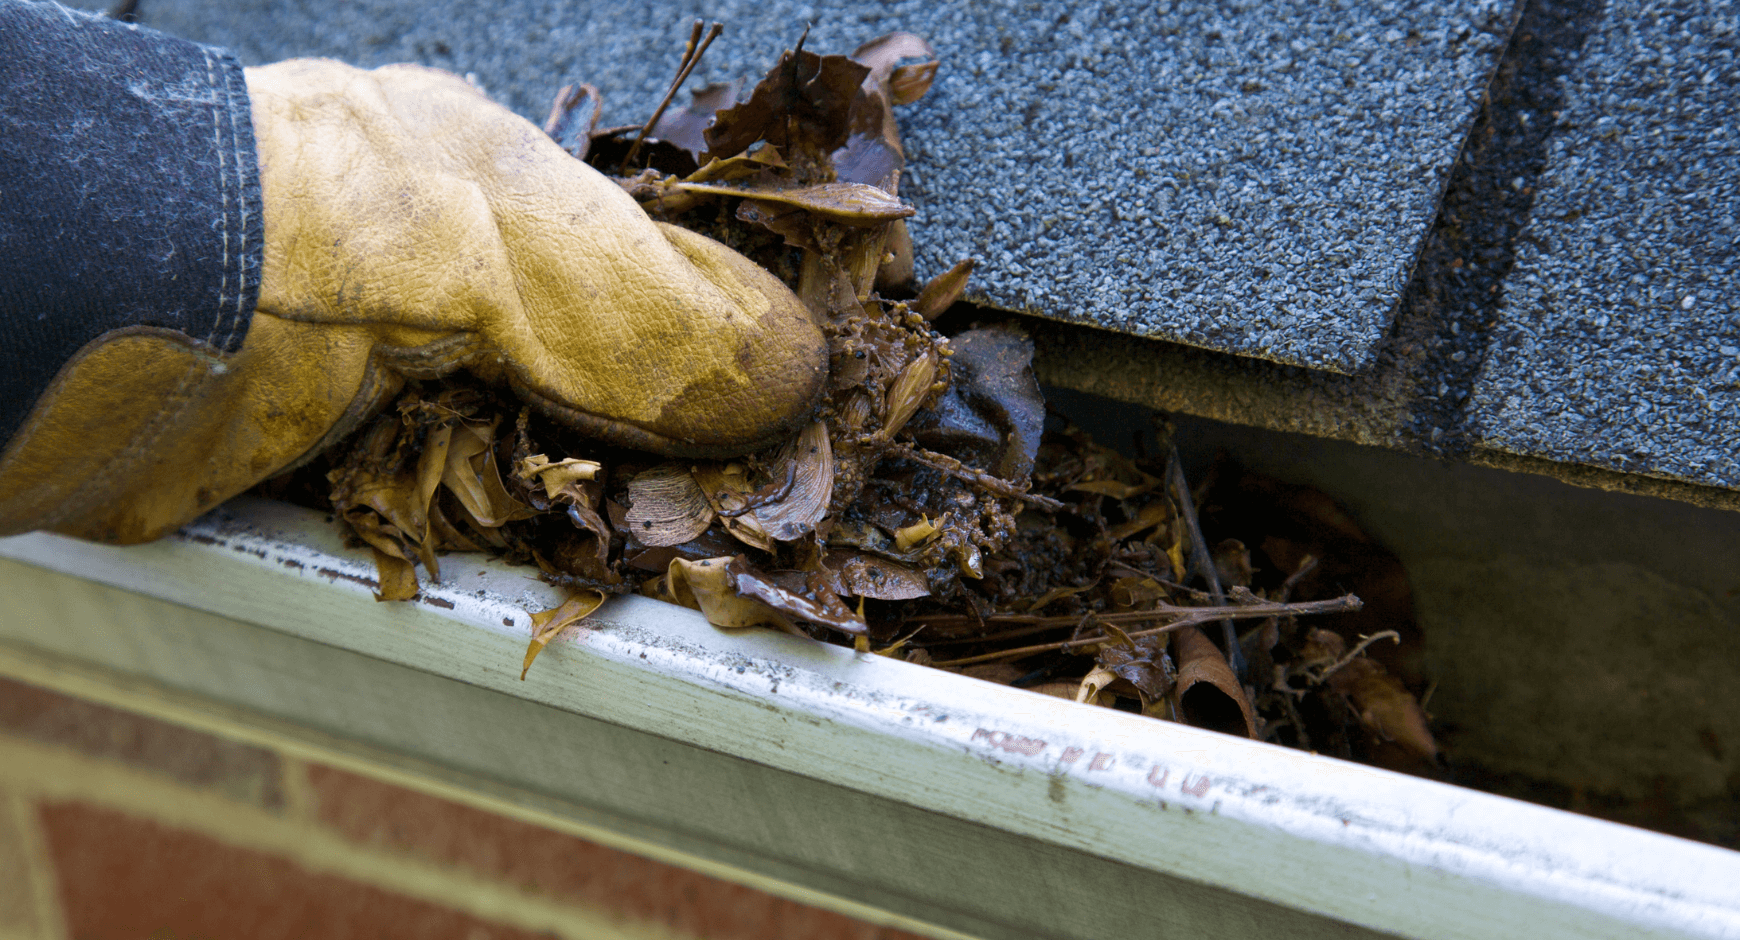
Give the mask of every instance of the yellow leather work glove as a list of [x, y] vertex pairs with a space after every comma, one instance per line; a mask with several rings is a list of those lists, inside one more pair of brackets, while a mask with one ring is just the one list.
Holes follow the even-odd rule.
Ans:
[[605, 440], [681, 456], [738, 454], [774, 442], [807, 419], [825, 383], [826, 343], [812, 315], [782, 284], [750, 261], [710, 239], [650, 220], [618, 186], [568, 155], [548, 137], [453, 75], [413, 65], [362, 71], [331, 60], [295, 60], [247, 70], [262, 193], [265, 241], [259, 300], [241, 350], [225, 362], [159, 331], [114, 335], [67, 366], [42, 401], [0, 475], [0, 529], [43, 528], [117, 543], [151, 540], [350, 432], [392, 398], [407, 377], [430, 378], [461, 368], [510, 386], [549, 415]]

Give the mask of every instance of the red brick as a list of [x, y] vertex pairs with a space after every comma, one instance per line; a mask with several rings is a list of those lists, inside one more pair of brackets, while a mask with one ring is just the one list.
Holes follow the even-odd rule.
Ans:
[[528, 940], [549, 934], [534, 934], [335, 876], [310, 872], [287, 860], [222, 844], [214, 839], [80, 803], [42, 805], [39, 814], [58, 878], [69, 936], [82, 940], [286, 940], [305, 938], [328, 940], [424, 940], [429, 937], [468, 940]]
[[280, 762], [274, 752], [233, 742], [165, 722], [0, 677], [0, 731], [46, 743], [68, 747], [94, 757], [116, 761], [164, 775], [186, 785], [213, 790], [239, 800], [274, 809], [284, 804]]
[[411, 853], [622, 918], [663, 925], [680, 932], [713, 940], [916, 940], [915, 935], [872, 924], [599, 845], [595, 843], [320, 765], [309, 765], [308, 778], [319, 820], [347, 837], [366, 844]]

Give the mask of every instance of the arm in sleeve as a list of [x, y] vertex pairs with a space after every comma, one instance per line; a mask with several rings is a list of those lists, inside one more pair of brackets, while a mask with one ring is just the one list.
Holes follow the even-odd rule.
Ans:
[[225, 52], [131, 25], [68, 10], [53, 3], [0, 0], [0, 454], [69, 360], [103, 337], [141, 328], [175, 331], [219, 359], [235, 352], [245, 337], [257, 298], [263, 239], [260, 194], [248, 94], [240, 64]]

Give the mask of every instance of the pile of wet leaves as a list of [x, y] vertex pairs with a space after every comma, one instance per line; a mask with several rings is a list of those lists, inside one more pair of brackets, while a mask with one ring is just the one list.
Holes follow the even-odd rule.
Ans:
[[[1224, 467], [1193, 491], [1163, 426], [1154, 452], [1135, 458], [1104, 447], [1047, 409], [1031, 370], [1033, 344], [1015, 325], [978, 326], [946, 338], [931, 325], [965, 290], [971, 261], [918, 286], [899, 188], [904, 160], [893, 109], [924, 96], [939, 65], [922, 38], [895, 32], [845, 55], [818, 55], [797, 43], [757, 85], [711, 85], [638, 127], [598, 128], [603, 97], [589, 85], [562, 88], [545, 129], [569, 151], [617, 180], [654, 218], [690, 227], [736, 248], [779, 276], [814, 310], [830, 342], [830, 382], [814, 421], [782, 445], [732, 460], [674, 460], [613, 447], [546, 420], [503, 391], [463, 377], [410, 383], [401, 398], [350, 443], [279, 489], [302, 489], [375, 553], [382, 601], [416, 597], [419, 567], [437, 581], [443, 552], [489, 551], [532, 566], [570, 594], [562, 606], [536, 613], [525, 669], [551, 640], [615, 594], [637, 592], [696, 609], [721, 628], [767, 627], [1097, 705], [1397, 766], [1433, 760], [1436, 751], [1409, 665], [1419, 645], [1399, 568], [1325, 500], [1307, 493], [1276, 494], [1257, 478]], [[719, 29], [703, 36], [697, 23], [671, 89], [675, 93]], [[1370, 584], [1386, 601], [1366, 615], [1349, 587]]]

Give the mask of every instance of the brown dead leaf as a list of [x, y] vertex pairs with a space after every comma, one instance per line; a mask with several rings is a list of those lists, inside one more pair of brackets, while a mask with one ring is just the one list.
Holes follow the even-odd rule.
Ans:
[[670, 599], [681, 605], [701, 611], [712, 625], [731, 629], [755, 626], [791, 627], [791, 623], [776, 611], [752, 598], [740, 596], [733, 586], [727, 568], [731, 556], [696, 561], [673, 559], [663, 582]]
[[1065, 489], [1070, 492], [1081, 492], [1102, 495], [1117, 499], [1129, 499], [1149, 492], [1160, 481], [1156, 480], [1140, 484], [1132, 484], [1110, 479], [1088, 480], [1073, 483]]
[[729, 629], [761, 625], [793, 630], [797, 621], [815, 623], [855, 635], [867, 634], [866, 624], [832, 591], [825, 573], [779, 572], [770, 574], [756, 570], [741, 556], [693, 561], [673, 559], [666, 578], [666, 589], [675, 601], [703, 612], [712, 624]]
[[960, 670], [961, 674], [974, 678], [1002, 685], [1008, 685], [1025, 675], [1024, 671], [1009, 663], [986, 663], [966, 667]]
[[1077, 685], [1074, 697], [1075, 702], [1110, 707], [1114, 704], [1115, 696], [1107, 687], [1119, 681], [1119, 677], [1110, 670], [1096, 665]]
[[884, 600], [906, 600], [926, 596], [930, 593], [926, 577], [921, 569], [877, 556], [854, 552], [832, 551], [823, 558], [823, 563], [837, 578], [840, 586], [836, 588], [842, 594]]
[[870, 69], [841, 55], [822, 56], [804, 50], [787, 50], [773, 69], [756, 86], [747, 100], [717, 111], [713, 124], [705, 130], [708, 157], [731, 157], [764, 140], [787, 151], [795, 141], [819, 156], [832, 152], [846, 141], [851, 103]]
[[1254, 709], [1223, 654], [1197, 627], [1192, 626], [1173, 632], [1178, 668], [1171, 696], [1174, 711], [1185, 723], [1231, 734], [1256, 738], [1256, 718]]
[[705, 462], [695, 465], [691, 472], [704, 497], [727, 531], [746, 545], [767, 552], [774, 551], [774, 541], [753, 513], [755, 490], [748, 482], [746, 468], [740, 463]]
[[[678, 181], [671, 186], [677, 191], [742, 197], [760, 202], [770, 202], [795, 207], [847, 225], [864, 226], [875, 225], [913, 216], [917, 210], [877, 187], [858, 182], [833, 182], [783, 188], [755, 188], [709, 183]], [[770, 216], [779, 214], [763, 207], [761, 211]]]
[[1170, 594], [1167, 588], [1152, 578], [1130, 576], [1114, 580], [1109, 593], [1114, 607], [1120, 610], [1130, 610], [1159, 601], [1169, 600]]
[[905, 366], [889, 388], [884, 423], [880, 431], [884, 438], [890, 437], [903, 428], [924, 403], [933, 395], [938, 369], [938, 358], [934, 351], [926, 350]]
[[740, 555], [725, 564], [729, 584], [738, 596], [756, 600], [791, 620], [804, 621], [832, 628], [851, 635], [867, 635], [868, 629], [863, 618], [846, 606], [828, 583], [830, 579], [825, 572], [804, 572], [792, 571], [768, 573], [756, 570]]
[[1031, 692], [1075, 702], [1080, 689], [1081, 682], [1070, 680], [1057, 680], [1023, 687]]
[[782, 448], [774, 463], [773, 471], [778, 489], [759, 503], [752, 501], [752, 513], [768, 536], [779, 541], [793, 541], [813, 532], [830, 505], [834, 480], [834, 463], [826, 424], [814, 421]]
[[557, 92], [544, 128], [545, 133], [577, 159], [585, 161], [602, 109], [602, 96], [597, 88], [589, 84], [566, 85]]
[[1076, 586], [1061, 586], [1052, 588], [1024, 605], [1025, 610], [1035, 612], [1040, 611], [1050, 604], [1063, 598], [1077, 595], [1098, 586], [1098, 580], [1087, 584]]
[[442, 482], [477, 523], [485, 527], [499, 527], [513, 520], [531, 518], [537, 513], [508, 494], [504, 486], [492, 452], [496, 422], [487, 425], [461, 424], [454, 429], [443, 471]]
[[1096, 670], [1105, 670], [1128, 686], [1140, 699], [1145, 711], [1154, 703], [1164, 700], [1171, 692], [1177, 676], [1167, 650], [1168, 640], [1165, 634], [1139, 638], [1128, 643], [1103, 647], [1096, 657]]
[[1170, 505], [1164, 500], [1153, 500], [1142, 506], [1134, 519], [1109, 529], [1106, 535], [1114, 542], [1135, 536], [1167, 523], [1172, 519], [1173, 515]]
[[1213, 547], [1212, 558], [1223, 586], [1248, 586], [1252, 583], [1253, 569], [1250, 553], [1244, 544], [1236, 539], [1225, 539]]
[[[843, 181], [866, 183], [892, 193], [896, 193], [904, 163], [904, 154], [892, 109], [900, 96], [892, 87], [896, 65], [901, 59], [933, 58], [934, 54], [928, 43], [912, 33], [894, 32], [870, 41], [857, 49], [850, 58], [869, 69], [856, 96], [852, 99], [849, 120], [849, 133], [844, 146], [829, 155], [837, 178]], [[916, 72], [907, 72], [903, 76], [905, 92], [914, 92]]]
[[664, 114], [653, 127], [652, 136], [688, 151], [700, 164], [707, 149], [705, 133], [718, 111], [733, 107], [737, 102], [741, 87], [739, 82], [712, 84], [691, 92], [691, 102], [687, 107], [673, 109]]
[[929, 91], [939, 67], [940, 63], [935, 61], [924, 63], [898, 67], [891, 74], [889, 84], [892, 95], [892, 104], [899, 106], [917, 101]]
[[714, 521], [715, 511], [688, 468], [679, 463], [664, 463], [636, 475], [628, 484], [628, 497], [631, 504], [623, 521], [636, 540], [648, 547], [672, 546], [686, 543], [700, 536]]
[[786, 244], [794, 248], [812, 252], [821, 252], [821, 245], [817, 237], [814, 217], [802, 209], [778, 203], [746, 199], [738, 207], [735, 214], [737, 219], [766, 229], [780, 235]]
[[576, 624], [595, 611], [603, 603], [605, 596], [602, 592], [594, 590], [582, 590], [572, 595], [558, 607], [532, 613], [533, 634], [523, 662], [521, 677], [522, 682], [534, 660], [558, 634], [568, 627]]
[[1417, 700], [1396, 677], [1389, 674], [1379, 662], [1360, 656], [1351, 660], [1328, 677], [1327, 682], [1331, 688], [1347, 697], [1362, 726], [1385, 741], [1394, 742], [1410, 753], [1429, 761], [1436, 760], [1437, 748], [1426, 717]]
[[545, 454], [533, 454], [516, 463], [516, 471], [524, 478], [534, 480], [542, 484], [547, 498], [554, 500], [561, 498], [584, 502], [585, 498], [574, 485], [579, 483], [596, 480], [603, 467], [597, 461], [569, 458], [553, 462]]
[[370, 545], [376, 565], [379, 590], [375, 597], [376, 601], [402, 601], [414, 598], [419, 590], [412, 562], [404, 558], [384, 551]]
[[959, 262], [948, 271], [931, 279], [912, 303], [911, 308], [927, 320], [933, 320], [954, 304], [964, 292], [976, 263], [975, 259], [969, 258]]

